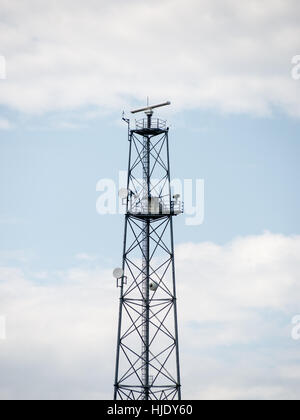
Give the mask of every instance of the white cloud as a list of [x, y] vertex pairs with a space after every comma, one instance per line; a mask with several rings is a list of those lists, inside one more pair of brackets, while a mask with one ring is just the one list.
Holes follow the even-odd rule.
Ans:
[[47, 280], [48, 278], [48, 273], [45, 271], [38, 271], [33, 274], [33, 278], [34, 278], [38, 280]]
[[[291, 340], [292, 316], [299, 312], [300, 290], [299, 280], [300, 264], [300, 237], [277, 235], [266, 232], [262, 235], [238, 238], [223, 246], [210, 243], [194, 243], [178, 245], [176, 252], [183, 392], [185, 398], [232, 399], [278, 399], [298, 398], [300, 389], [300, 374], [299, 341]], [[0, 315], [5, 315], [7, 340], [0, 343], [0, 398], [112, 398], [118, 303], [118, 293], [110, 270], [79, 268], [53, 273], [44, 273], [48, 280], [41, 285], [33, 280], [21, 270], [3, 266], [0, 270]]]
[[[300, 286], [298, 275], [300, 271], [300, 236], [286, 237], [282, 235], [275, 235], [267, 232], [262, 235], [237, 239], [225, 246], [219, 246], [213, 243], [187, 244], [179, 246], [177, 253], [177, 266], [179, 279], [188, 279], [188, 282], [180, 281], [179, 286], [182, 294], [191, 293], [186, 288], [194, 288], [202, 293], [193, 295], [193, 302], [185, 312], [185, 316], [191, 319], [195, 318], [210, 322], [225, 319], [230, 321], [234, 319], [236, 314], [240, 312], [240, 308], [246, 311], [265, 309], [287, 311], [292, 307], [296, 310], [299, 304]], [[216, 299], [220, 300], [217, 307], [214, 303]], [[196, 307], [197, 313], [193, 313]]]
[[80, 253], [76, 255], [76, 259], [81, 260], [79, 261], [83, 261], [90, 262], [95, 261], [99, 258], [97, 256], [88, 254], [86, 253]]
[[22, 264], [27, 263], [34, 258], [34, 254], [32, 251], [26, 250], [9, 250], [11, 251], [0, 250], [0, 265], [3, 264], [7, 264], [7, 262], [12, 262], [24, 263]]
[[7, 341], [1, 343], [0, 352], [1, 377], [0, 382], [0, 398], [76, 398], [110, 398], [112, 394], [110, 384], [113, 373], [113, 365], [115, 341], [115, 325], [118, 315], [111, 308], [117, 309], [117, 297], [111, 280], [106, 283], [107, 273], [100, 271], [87, 271], [73, 270], [64, 273], [63, 282], [52, 276], [53, 285], [40, 285], [27, 279], [20, 269], [0, 268], [1, 314], [6, 314]]
[[300, 290], [299, 276], [300, 268], [300, 237], [277, 235], [266, 232], [262, 235], [238, 238], [222, 247], [213, 243], [183, 244], [178, 247], [176, 255], [178, 278], [179, 311], [181, 315], [182, 335], [184, 345], [183, 364], [186, 368], [182, 379], [188, 384], [186, 392], [196, 398], [222, 399], [233, 398], [259, 399], [298, 398], [300, 387], [300, 379], [299, 370], [294, 367], [300, 364], [298, 345], [290, 339], [292, 326], [290, 317], [299, 312]]
[[137, 101], [144, 102], [148, 94], [152, 100], [171, 99], [177, 109], [203, 107], [213, 108], [226, 112], [243, 112], [261, 115], [269, 115], [275, 107], [291, 115], [300, 116], [299, 83], [291, 78], [291, 58], [299, 53], [300, 29], [299, 25], [300, 9], [298, 0], [254, 0], [246, 2], [209, 0], [197, 1], [164, 0], [140, 1], [134, 0], [109, 2], [90, 0], [84, 2], [67, 0], [43, 3], [32, 0], [3, 0], [1, 6], [3, 19], [0, 27], [1, 49], [7, 60], [7, 80], [0, 84], [1, 92], [0, 103], [27, 112], [43, 112], [53, 110], [84, 108], [93, 105], [103, 110], [126, 107]]
[[13, 127], [11, 123], [6, 119], [0, 118], [0, 130], [9, 130]]

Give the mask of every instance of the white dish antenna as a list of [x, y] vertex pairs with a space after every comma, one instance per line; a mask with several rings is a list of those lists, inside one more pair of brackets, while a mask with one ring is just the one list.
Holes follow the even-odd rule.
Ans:
[[150, 290], [154, 292], [155, 291], [157, 290], [159, 286], [158, 283], [157, 283], [153, 281], [151, 281], [149, 285]]
[[122, 268], [116, 268], [113, 272], [113, 276], [115, 279], [119, 279], [123, 277], [124, 276], [124, 272]]

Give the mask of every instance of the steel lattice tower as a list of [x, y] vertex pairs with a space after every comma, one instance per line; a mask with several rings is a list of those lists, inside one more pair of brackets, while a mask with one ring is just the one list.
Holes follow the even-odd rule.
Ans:
[[176, 296], [173, 230], [173, 217], [183, 212], [183, 206], [179, 199], [179, 195], [171, 196], [168, 128], [165, 121], [152, 118], [154, 108], [170, 104], [170, 102], [146, 108], [132, 112], [146, 111], [146, 118], [136, 121], [136, 129], [130, 129], [130, 120], [125, 120], [128, 124], [129, 154], [127, 189], [120, 194], [126, 207], [123, 257], [122, 269], [116, 269], [114, 275], [120, 288], [120, 302], [114, 391], [114, 399], [131, 400], [166, 400], [181, 399], [181, 394]]

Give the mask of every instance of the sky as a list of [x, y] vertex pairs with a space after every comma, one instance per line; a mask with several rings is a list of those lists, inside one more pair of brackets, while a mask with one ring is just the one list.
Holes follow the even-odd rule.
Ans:
[[272, 0], [239, 2], [235, 0], [186, 0], [118, 1], [68, 1], [0, 0], [0, 214], [0, 326], [5, 324], [5, 335], [0, 329], [0, 399], [112, 399], [118, 308], [118, 291], [112, 278], [112, 270], [121, 264], [124, 219], [121, 214], [99, 215], [95, 206], [101, 194], [96, 185], [103, 179], [118, 181], [119, 172], [127, 169], [128, 152], [127, 127], [121, 120], [123, 110], [128, 117], [132, 108], [145, 105], [148, 95], [151, 103], [171, 100], [171, 105], [154, 114], [167, 120], [170, 128], [171, 167], [172, 177], [182, 180], [204, 180], [203, 223], [189, 227], [186, 213], [174, 220], [176, 256], [183, 397], [197, 399], [298, 399], [300, 394], [300, 327], [299, 257], [300, 253], [299, 142], [300, 116], [300, 27], [300, 4], [295, 0]]

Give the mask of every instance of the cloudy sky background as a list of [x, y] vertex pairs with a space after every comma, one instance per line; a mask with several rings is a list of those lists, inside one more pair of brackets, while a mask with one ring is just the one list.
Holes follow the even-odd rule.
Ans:
[[6, 319], [6, 340], [0, 340], [0, 398], [112, 398], [118, 298], [111, 274], [113, 267], [120, 265], [123, 219], [120, 215], [100, 216], [96, 213], [96, 184], [100, 178], [118, 179], [118, 171], [127, 169], [127, 128], [120, 123], [121, 111], [144, 104], [148, 95], [151, 102], [171, 100], [173, 106], [160, 112], [170, 123], [172, 173], [175, 178], [205, 179], [205, 218], [202, 226], [186, 226], [184, 216], [175, 220], [176, 257], [179, 303], [183, 396], [187, 398], [300, 398], [300, 341], [292, 339], [292, 318], [300, 312], [299, 140], [300, 116], [300, 81], [292, 78], [292, 58], [300, 53], [300, 6], [297, 0], [229, 1], [161, 1], [63, 1], [0, 0], [0, 55], [5, 55], [7, 78], [0, 81], [0, 312]]

